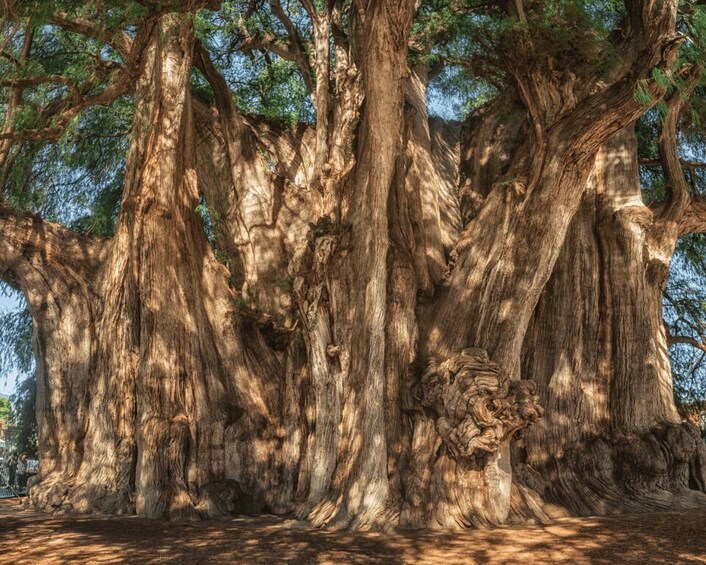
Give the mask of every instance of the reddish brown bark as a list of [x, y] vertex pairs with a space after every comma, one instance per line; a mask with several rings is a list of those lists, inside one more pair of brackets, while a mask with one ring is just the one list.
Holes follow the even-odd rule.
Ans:
[[[41, 508], [92, 512], [133, 512], [152, 517], [189, 518], [237, 512], [291, 512], [318, 525], [355, 528], [424, 527], [453, 528], [548, 516], [555, 502], [576, 513], [702, 503], [703, 478], [706, 456], [675, 412], [659, 305], [675, 239], [686, 229], [700, 229], [701, 203], [676, 190], [655, 214], [639, 202], [634, 141], [625, 131], [646, 109], [633, 98], [636, 81], [648, 79], [653, 67], [672, 68], [675, 2], [639, 2], [626, 35], [624, 64], [603, 81], [547, 72], [525, 35], [528, 59], [508, 62], [518, 95], [509, 92], [468, 121], [461, 132], [426, 115], [426, 68], [406, 66], [415, 2], [355, 2], [344, 31], [340, 2], [303, 3], [314, 27], [311, 53], [278, 1], [269, 5], [289, 38], [275, 47], [301, 68], [318, 114], [316, 124], [286, 128], [240, 114], [224, 78], [194, 39], [189, 15], [167, 14], [143, 24], [134, 43], [122, 36], [111, 40], [130, 57], [135, 72], [137, 109], [118, 229], [111, 241], [92, 241], [33, 217], [16, 219], [8, 209], [0, 209], [0, 276], [24, 290], [36, 323], [42, 468], [31, 498]], [[198, 67], [214, 90], [214, 108], [189, 92], [191, 67]], [[664, 161], [676, 164], [671, 120], [661, 143]], [[204, 200], [213, 225], [214, 251], [196, 209]], [[89, 23], [74, 20], [62, 24], [94, 33]], [[267, 38], [249, 37], [250, 48], [268, 47]], [[528, 427], [524, 440], [511, 449], [512, 437]], [[572, 488], [584, 476], [588, 487]]]

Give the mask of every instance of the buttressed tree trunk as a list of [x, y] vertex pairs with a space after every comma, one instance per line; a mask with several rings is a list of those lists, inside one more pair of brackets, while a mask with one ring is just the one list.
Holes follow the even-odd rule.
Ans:
[[667, 341], [662, 314], [662, 297], [679, 231], [669, 225], [682, 197], [671, 198], [668, 208], [655, 213], [642, 203], [637, 160], [637, 140], [629, 127], [613, 136], [599, 151], [580, 210], [574, 218], [558, 262], [538, 304], [524, 342], [522, 372], [536, 380], [545, 414], [541, 422], [527, 432], [522, 448], [517, 450], [517, 467], [522, 480], [546, 499], [561, 504], [574, 513], [585, 514], [704, 505], [706, 453], [697, 428], [681, 420], [675, 408]]
[[[27, 243], [2, 240], [19, 257], [10, 267], [29, 300], [37, 323], [36, 344], [40, 367], [41, 482], [32, 489], [32, 498], [40, 507], [124, 513], [132, 512], [151, 517], [183, 517], [224, 514], [237, 508], [281, 511], [284, 507], [274, 480], [277, 462], [270, 456], [281, 439], [272, 435], [277, 429], [279, 362], [248, 322], [238, 316], [227, 270], [216, 260], [196, 211], [199, 198], [193, 140], [193, 124], [189, 87], [194, 38], [189, 15], [165, 15], [145, 30], [137, 92], [137, 111], [117, 235], [110, 241], [83, 241], [48, 223], [20, 220], [37, 231], [26, 240], [37, 244], [36, 257], [24, 249]], [[42, 262], [45, 275], [59, 269], [51, 287], [37, 277]], [[60, 263], [66, 253], [72, 260]]]
[[[358, 528], [459, 527], [547, 517], [553, 504], [576, 513], [704, 504], [706, 456], [692, 429], [682, 424], [674, 408], [660, 301], [674, 245], [697, 209], [679, 190], [657, 211], [641, 205], [632, 124], [646, 108], [633, 98], [637, 82], [673, 65], [676, 0], [631, 2], [623, 68], [604, 82], [549, 71], [540, 56], [507, 63], [513, 88], [461, 125], [428, 118], [426, 103], [427, 68], [408, 64], [408, 44], [416, 3], [357, 0], [345, 15], [341, 2], [301, 2], [314, 30], [308, 50], [278, 0], [267, 5], [289, 38], [275, 48], [301, 69], [316, 113], [316, 123], [285, 127], [240, 114], [226, 81], [193, 34], [191, 14], [163, 14], [144, 20], [134, 38], [123, 36], [119, 51], [134, 64], [136, 111], [117, 232], [111, 241], [79, 236], [65, 228], [0, 207], [0, 276], [24, 292], [35, 322], [41, 469], [30, 498], [40, 509], [135, 514], [153, 517], [190, 518], [248, 512], [292, 513], [317, 525]], [[190, 74], [196, 66], [213, 89], [213, 107], [190, 91]], [[197, 208], [204, 202], [215, 243], [211, 247]], [[674, 163], [674, 145], [661, 143], [666, 162]], [[665, 93], [651, 84], [655, 101]]]

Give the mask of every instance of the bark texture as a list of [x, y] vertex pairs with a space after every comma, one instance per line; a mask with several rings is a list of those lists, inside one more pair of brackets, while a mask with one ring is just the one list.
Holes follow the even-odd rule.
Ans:
[[[279, 363], [261, 339], [236, 312], [226, 269], [216, 261], [195, 208], [199, 202], [189, 88], [193, 34], [188, 16], [170, 15], [162, 17], [147, 33], [137, 91], [138, 105], [118, 232], [110, 242], [83, 243], [85, 249], [101, 249], [101, 262], [96, 265], [96, 251], [76, 255], [77, 260], [90, 264], [71, 273], [74, 287], [46, 290], [29, 286], [24, 290], [28, 298], [45, 291], [53, 301], [76, 305], [57, 316], [69, 331], [53, 328], [52, 318], [37, 309], [49, 307], [48, 297], [36, 302], [37, 353], [50, 367], [40, 366], [40, 413], [43, 430], [54, 429], [42, 435], [41, 481], [31, 491], [37, 506], [80, 511], [134, 513], [151, 517], [190, 518], [231, 512], [236, 509], [283, 509], [272, 479], [276, 462], [269, 456], [281, 440], [273, 436], [277, 429]], [[64, 413], [70, 422], [43, 419], [61, 418]], [[82, 244], [72, 242], [66, 253]], [[24, 275], [22, 285], [32, 284]]]
[[[291, 513], [321, 527], [358, 528], [485, 526], [557, 515], [705, 505], [706, 450], [692, 427], [681, 422], [675, 407], [660, 300], [677, 238], [687, 230], [703, 231], [703, 203], [688, 196], [674, 141], [680, 98], [672, 97], [659, 148], [673, 189], [665, 202], [650, 209], [640, 200], [635, 137], [630, 125], [646, 110], [634, 97], [635, 86], [674, 64], [676, 1], [630, 3], [622, 63], [609, 77], [578, 76], [554, 70], [526, 35], [517, 35], [524, 53], [506, 64], [512, 87], [461, 125], [428, 117], [426, 101], [428, 71], [421, 63], [408, 68], [408, 46], [416, 2], [355, 1], [346, 13], [341, 2], [301, 3], [312, 24], [311, 42], [306, 44], [278, 0], [268, 6], [289, 39], [273, 45], [258, 35], [243, 39], [250, 49], [270, 49], [300, 67], [316, 113], [316, 123], [285, 126], [239, 113], [227, 81], [193, 34], [191, 15], [174, 13], [147, 18], [134, 37], [122, 36], [119, 51], [129, 58], [137, 105], [118, 227], [112, 240], [96, 240], [0, 205], [0, 277], [25, 292], [35, 323], [41, 470], [30, 497], [36, 506], [48, 510], [119, 513], [185, 519], [249, 512]], [[214, 93], [210, 104], [191, 92], [189, 76], [196, 66]], [[510, 9], [522, 31], [528, 14]], [[655, 101], [665, 92], [650, 84]]]
[[635, 134], [630, 128], [613, 136], [599, 151], [580, 210], [574, 218], [557, 265], [535, 311], [523, 347], [523, 372], [537, 381], [546, 417], [528, 432], [516, 458], [520, 476], [547, 500], [558, 502], [574, 513], [591, 514], [622, 510], [659, 509], [704, 504], [704, 445], [695, 426], [682, 422], [675, 408], [667, 342], [662, 317], [662, 296], [676, 239], [660, 216], [648, 209], [641, 200]]

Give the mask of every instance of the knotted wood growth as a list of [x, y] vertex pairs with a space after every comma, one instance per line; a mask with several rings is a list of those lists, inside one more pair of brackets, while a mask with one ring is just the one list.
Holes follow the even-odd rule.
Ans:
[[497, 452], [502, 441], [537, 421], [544, 412], [538, 402], [539, 398], [535, 393], [535, 384], [532, 380], [512, 381], [502, 373], [499, 366], [490, 360], [486, 351], [478, 348], [465, 349], [441, 363], [432, 358], [421, 380], [422, 404], [436, 412], [436, 429], [447, 447], [456, 459], [483, 461], [485, 455]]

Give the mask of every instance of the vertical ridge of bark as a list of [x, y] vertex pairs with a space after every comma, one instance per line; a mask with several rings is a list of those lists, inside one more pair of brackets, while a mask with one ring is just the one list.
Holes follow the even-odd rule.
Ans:
[[195, 209], [199, 201], [189, 88], [193, 35], [190, 16], [167, 14], [152, 29], [143, 54], [134, 133], [119, 224], [104, 265], [95, 282], [95, 292], [103, 301], [92, 344], [93, 354], [85, 371], [90, 379], [80, 470], [65, 483], [62, 492], [52, 492], [52, 476], [35, 486], [32, 497], [38, 505], [70, 508], [77, 511], [128, 513], [188, 520], [204, 515], [214, 516], [240, 509], [284, 511], [289, 507], [279, 488], [277, 462], [268, 457], [281, 443], [279, 424], [279, 364], [255, 329], [237, 315], [226, 269], [216, 261]]
[[327, 496], [312, 511], [311, 518], [315, 524], [332, 523], [340, 527], [366, 528], [389, 523], [389, 517], [398, 511], [390, 507], [385, 428], [385, 342], [384, 338], [386, 313], [388, 230], [386, 213], [390, 188], [392, 184], [401, 128], [404, 86], [407, 72], [406, 60], [407, 40], [414, 11], [414, 2], [405, 0], [398, 7], [373, 1], [361, 6], [361, 64], [362, 84], [367, 96], [358, 131], [358, 146], [353, 182], [354, 191], [346, 195], [343, 220], [350, 221], [349, 250], [345, 257], [337, 257], [343, 274], [339, 278], [343, 293], [333, 297], [335, 340], [350, 361], [350, 368], [345, 376], [337, 464]]
[[654, 263], [649, 234], [654, 222], [653, 213], [642, 203], [637, 162], [637, 144], [633, 128], [627, 128], [607, 141], [597, 156], [579, 214], [575, 216], [554, 272], [537, 306], [523, 347], [523, 374], [536, 379], [545, 411], [544, 421], [529, 430], [515, 455], [518, 481], [576, 514], [702, 506], [706, 501], [702, 493], [690, 489], [690, 468], [702, 457], [697, 432], [681, 421], [674, 404], [666, 337], [663, 330], [661, 297], [668, 265]]

